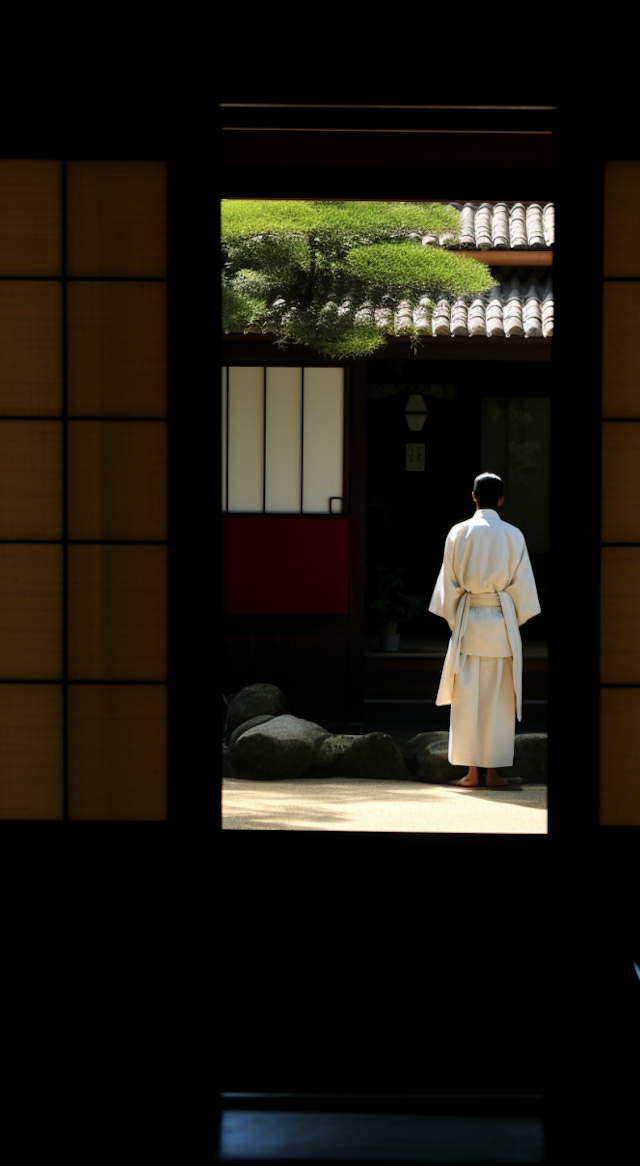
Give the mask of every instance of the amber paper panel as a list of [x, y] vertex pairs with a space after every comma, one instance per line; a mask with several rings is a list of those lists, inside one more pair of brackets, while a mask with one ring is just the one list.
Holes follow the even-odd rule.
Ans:
[[166, 687], [79, 685], [69, 687], [68, 705], [69, 745], [68, 796], [69, 818], [75, 820], [165, 820], [167, 816], [167, 692]]
[[62, 547], [58, 545], [30, 545], [2, 544], [0, 548], [0, 679], [62, 679]]
[[60, 276], [62, 271], [62, 163], [58, 160], [26, 160], [0, 159], [0, 276]]
[[640, 284], [611, 282], [603, 284], [603, 417], [640, 417]]
[[640, 542], [640, 422], [608, 422], [602, 426], [602, 515], [601, 526], [603, 542]]
[[159, 540], [167, 538], [167, 428], [165, 422], [73, 421], [68, 423], [68, 532], [71, 539], [139, 539]]
[[604, 234], [604, 277], [640, 276], [640, 218], [638, 214], [640, 203], [640, 161], [610, 161], [605, 163]]
[[0, 420], [0, 539], [60, 539], [62, 535], [62, 423], [55, 421], [17, 420]]
[[600, 738], [600, 825], [640, 825], [640, 769], [638, 762], [640, 751], [640, 689], [601, 689]]
[[0, 684], [0, 819], [33, 820], [61, 820], [63, 816], [63, 702], [61, 685]]
[[62, 284], [55, 281], [0, 281], [0, 415], [60, 415], [62, 411]]
[[67, 267], [69, 276], [114, 277], [166, 277], [167, 265], [167, 164], [161, 161], [74, 161], [67, 162]]
[[640, 548], [630, 547], [603, 547], [601, 561], [601, 682], [615, 684], [640, 684]]
[[167, 285], [163, 283], [73, 282], [68, 285], [67, 301], [68, 325], [68, 410], [70, 415], [87, 416], [165, 416], [167, 407]]
[[163, 546], [146, 546], [70, 545], [68, 553], [68, 655], [70, 680], [165, 680], [167, 664], [167, 548]]

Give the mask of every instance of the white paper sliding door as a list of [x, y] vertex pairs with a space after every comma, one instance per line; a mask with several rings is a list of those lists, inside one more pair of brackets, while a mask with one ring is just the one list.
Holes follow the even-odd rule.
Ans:
[[225, 513], [317, 514], [342, 514], [344, 441], [344, 370], [331, 368], [264, 366], [230, 366], [222, 371], [222, 507]]
[[[330, 513], [330, 497], [343, 497], [343, 422], [344, 400], [344, 371], [340, 369], [314, 368], [304, 368], [303, 431], [303, 512], [308, 513]], [[341, 513], [341, 502], [334, 502], [333, 507], [335, 513]]]
[[264, 367], [228, 367], [228, 512], [263, 512], [264, 497]]
[[266, 473], [265, 512], [298, 513], [301, 507], [302, 431], [302, 368], [269, 367], [266, 371]]

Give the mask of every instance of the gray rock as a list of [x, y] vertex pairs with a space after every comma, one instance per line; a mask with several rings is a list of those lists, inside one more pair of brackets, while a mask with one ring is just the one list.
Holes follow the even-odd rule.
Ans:
[[222, 745], [222, 776], [226, 777], [230, 776], [229, 751], [229, 748], [227, 744], [223, 742]]
[[[448, 731], [440, 731], [420, 734], [410, 740], [403, 748], [405, 763], [409, 769], [417, 768], [415, 775], [417, 780], [443, 785], [462, 776], [467, 772], [467, 766], [452, 766], [448, 760]], [[521, 778], [524, 784], [547, 784], [547, 733], [524, 733], [515, 735], [514, 766], [499, 768], [498, 772], [506, 778]]]
[[525, 784], [547, 784], [547, 753], [548, 735], [544, 733], [522, 733], [515, 736], [514, 766], [504, 767], [498, 771], [505, 777], [521, 778]]
[[417, 765], [416, 780], [436, 784], [445, 784], [465, 775], [468, 767], [451, 765], [448, 759], [448, 753], [449, 731], [435, 731], [427, 733], [420, 734], [407, 743], [404, 750], [405, 758], [413, 761]]
[[225, 730], [227, 736], [231, 735], [236, 728], [250, 719], [260, 715], [269, 715], [276, 717], [288, 713], [287, 701], [281, 690], [274, 685], [262, 683], [258, 683], [243, 688], [230, 700]]
[[237, 727], [230, 735], [228, 743], [231, 749], [238, 738], [249, 729], [261, 724], [275, 719], [271, 714], [262, 714], [262, 715], [251, 718]]
[[222, 696], [222, 729], [223, 733], [224, 733], [228, 712], [229, 704], [223, 693]]
[[240, 735], [230, 749], [230, 767], [232, 776], [251, 779], [274, 780], [299, 777], [310, 769], [318, 744], [331, 734], [319, 725], [288, 715], [282, 715], [247, 730]]
[[444, 744], [446, 750], [448, 747], [448, 731], [431, 731], [420, 733], [401, 745], [400, 748], [404, 758], [405, 764], [409, 769], [417, 769], [418, 765], [418, 756], [426, 746], [434, 742], [440, 742]]
[[343, 770], [348, 764], [348, 759], [353, 743], [356, 739], [356, 735], [344, 734], [330, 735], [317, 744], [313, 761], [313, 776], [333, 776], [337, 774], [343, 775]]
[[317, 744], [313, 765], [313, 776], [332, 776], [395, 780], [407, 779], [407, 771], [400, 751], [390, 735], [380, 732], [375, 732], [363, 735], [338, 735], [330, 736]]

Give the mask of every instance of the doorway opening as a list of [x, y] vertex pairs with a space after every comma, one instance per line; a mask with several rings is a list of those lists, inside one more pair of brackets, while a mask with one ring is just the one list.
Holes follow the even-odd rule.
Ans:
[[[471, 496], [474, 478], [485, 470], [501, 475], [506, 489], [500, 516], [524, 532], [540, 597], [541, 614], [523, 626], [523, 718], [516, 728], [520, 732], [547, 732], [549, 585], [549, 456], [553, 366], [549, 360], [421, 360], [415, 359], [372, 361], [367, 365], [366, 454], [365, 722], [371, 727], [403, 726], [422, 731], [449, 729], [449, 706], [436, 707], [435, 700], [450, 631], [443, 620], [427, 612], [440, 567], [447, 533], [453, 525], [472, 516], [475, 506]], [[403, 597], [395, 642], [388, 637], [392, 629], [384, 619], [382, 593], [392, 587]], [[407, 411], [417, 408], [416, 398], [424, 402], [422, 428], [410, 429]]]

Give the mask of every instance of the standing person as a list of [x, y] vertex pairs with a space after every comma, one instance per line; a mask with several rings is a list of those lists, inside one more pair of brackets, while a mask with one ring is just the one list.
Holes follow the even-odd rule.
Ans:
[[524, 535], [518, 528], [502, 520], [497, 512], [504, 500], [503, 482], [496, 474], [482, 473], [475, 479], [472, 496], [477, 506], [473, 517], [452, 527], [446, 539], [443, 563], [428, 610], [446, 619], [452, 632], [435, 704], [451, 706], [448, 758], [452, 765], [467, 765], [468, 774], [451, 785], [465, 789], [481, 786], [479, 768], [486, 768], [486, 788], [514, 788], [513, 784], [502, 780], [496, 769], [513, 766], [516, 718], [522, 720], [522, 646], [519, 627], [541, 611]]

